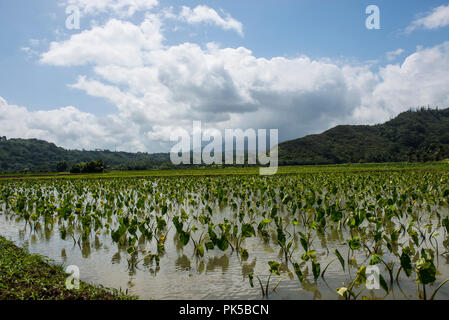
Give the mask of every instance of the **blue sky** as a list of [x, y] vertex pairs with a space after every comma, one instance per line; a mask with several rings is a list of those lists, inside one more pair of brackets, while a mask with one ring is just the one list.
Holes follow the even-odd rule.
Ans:
[[[337, 123], [378, 123], [414, 105], [429, 104], [449, 107], [448, 87], [443, 78], [427, 75], [426, 68], [435, 67], [439, 77], [445, 77], [447, 71], [445, 42], [449, 40], [449, 23], [445, 17], [448, 1], [314, 1], [308, 0], [182, 1], [150, 0], [152, 7], [136, 0], [136, 13], [127, 15], [115, 7], [104, 7], [104, 0], [92, 0], [101, 6], [86, 12], [85, 0], [13, 0], [0, 1], [0, 96], [7, 111], [30, 122], [49, 119], [75, 131], [67, 130], [60, 135], [56, 124], [51, 128], [26, 125], [18, 129], [10, 129], [6, 124], [14, 119], [0, 116], [4, 123], [0, 135], [44, 138], [68, 148], [111, 148], [118, 145], [123, 151], [163, 151], [167, 133], [177, 126], [186, 126], [188, 121], [201, 120], [213, 128], [223, 129], [230, 126], [279, 128], [281, 139], [289, 139], [324, 130]], [[160, 24], [160, 29], [149, 36], [161, 35], [165, 38], [158, 44], [147, 48], [145, 44], [136, 44], [136, 50], [142, 54], [142, 63], [123, 62], [120, 50], [106, 63], [101, 60], [101, 53], [89, 36], [94, 28], [106, 28], [111, 19], [118, 22], [117, 28], [139, 27], [150, 15], [154, 16], [149, 24]], [[194, 55], [186, 60], [185, 68], [199, 77], [197, 82], [177, 82], [180, 76], [178, 55], [184, 56], [186, 48], [170, 55], [169, 67], [159, 64], [169, 50], [186, 43], [198, 45], [213, 67], [204, 68], [193, 61]], [[417, 93], [414, 88], [396, 88], [393, 84], [408, 71], [417, 76], [423, 71], [428, 82], [422, 85], [430, 89], [413, 96], [414, 100], [406, 100], [407, 90]], [[156, 90], [142, 90], [130, 77], [142, 74], [159, 74], [159, 81], [152, 84], [167, 93], [158, 95]], [[65, 11], [68, 4], [76, 4], [81, 10], [80, 30], [68, 30], [65, 26], [67, 15]], [[365, 26], [365, 7], [373, 4], [380, 8], [380, 30], [368, 30]], [[242, 35], [234, 28], [217, 23], [211, 16], [194, 16], [198, 6], [210, 9], [207, 13], [229, 22], [226, 17], [241, 25]], [[258, 65], [241, 74], [238, 63], [245, 56]], [[235, 59], [223, 54], [227, 48], [235, 50], [241, 47], [249, 51]], [[86, 33], [86, 50], [75, 39], [79, 33]], [[170, 114], [164, 104], [171, 106], [179, 103], [180, 114]], [[213, 43], [224, 52], [207, 53], [207, 43]], [[318, 114], [315, 107], [335, 100], [341, 101], [331, 107], [320, 107]], [[229, 95], [230, 99], [218, 112], [213, 108]], [[112, 74], [114, 67], [119, 67], [124, 80]], [[63, 50], [51, 50], [51, 42], [64, 46]], [[302, 121], [283, 121], [293, 113]], [[106, 86], [118, 95], [99, 93]], [[88, 129], [72, 124], [82, 121], [89, 123]], [[405, 97], [391, 102], [397, 91]], [[441, 9], [440, 15], [430, 16], [436, 7]], [[307, 84], [307, 77], [312, 77], [314, 86]], [[180, 17], [183, 5], [188, 15]], [[155, 53], [159, 56], [146, 59], [146, 55]], [[348, 92], [343, 96], [339, 95], [341, 87]], [[329, 94], [328, 100], [315, 100]], [[119, 4], [121, 0], [110, 0], [110, 3]], [[280, 58], [287, 59], [281, 63], [274, 61]], [[210, 84], [218, 76], [217, 85]], [[242, 80], [246, 74], [251, 74], [250, 78]], [[63, 108], [68, 106], [75, 108], [68, 111]], [[297, 61], [302, 56], [309, 60]], [[124, 134], [123, 127], [131, 130]], [[84, 49], [91, 53], [80, 54]], [[211, 88], [202, 91], [209, 83]]]

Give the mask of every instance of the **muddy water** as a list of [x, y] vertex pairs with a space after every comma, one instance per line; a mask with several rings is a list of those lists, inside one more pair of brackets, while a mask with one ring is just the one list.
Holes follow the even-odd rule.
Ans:
[[[0, 213], [0, 234], [20, 246], [28, 248], [30, 252], [44, 255], [64, 266], [75, 265], [79, 267], [81, 280], [93, 283], [124, 290], [137, 295], [142, 299], [262, 299], [258, 280], [254, 280], [255, 288], [250, 287], [247, 275], [251, 272], [260, 276], [264, 284], [268, 276], [268, 260], [283, 261], [278, 246], [265, 242], [258, 238], [245, 239], [243, 247], [248, 249], [249, 257], [244, 262], [237, 253], [222, 252], [217, 249], [207, 252], [204, 258], [199, 260], [194, 256], [191, 241], [184, 249], [175, 237], [175, 229], [171, 228], [165, 244], [166, 252], [160, 259], [160, 267], [143, 260], [133, 270], [128, 268], [126, 248], [119, 248], [111, 241], [109, 233], [97, 235], [88, 243], [80, 246], [74, 243], [72, 239], [61, 240], [56, 227], [53, 231], [43, 229], [32, 231], [29, 225], [25, 227], [25, 222]], [[339, 299], [336, 290], [344, 281], [347, 285], [350, 281], [347, 271], [344, 275], [338, 261], [334, 261], [326, 271], [325, 281], [320, 277], [315, 284], [310, 270], [308, 280], [302, 286], [293, 274], [283, 273], [282, 277], [271, 277], [271, 289], [280, 281], [276, 291], [270, 292], [269, 299]], [[396, 299], [417, 299], [416, 284], [412, 278], [408, 280], [401, 276], [401, 288], [396, 287], [387, 297], [383, 290], [365, 290], [362, 295], [373, 298]], [[334, 257], [333, 252], [337, 247], [346, 259], [346, 247], [337, 233], [330, 233], [327, 239], [316, 239], [314, 244], [319, 254], [324, 254], [321, 258], [321, 271]], [[440, 255], [437, 267], [441, 273], [437, 278], [434, 288], [445, 279], [449, 277], [449, 260]], [[437, 299], [449, 299], [449, 285], [438, 292]], [[354, 256], [358, 262], [367, 265], [366, 256]], [[381, 267], [381, 272], [385, 279], [389, 280], [388, 272]], [[357, 270], [352, 267], [351, 272], [353, 278]], [[440, 253], [444, 252], [444, 248], [440, 248]], [[327, 247], [330, 253], [327, 258]]]

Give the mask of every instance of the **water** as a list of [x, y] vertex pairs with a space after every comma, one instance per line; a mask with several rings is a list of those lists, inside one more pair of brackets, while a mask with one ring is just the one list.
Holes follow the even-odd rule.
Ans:
[[[129, 256], [125, 248], [120, 248], [112, 242], [110, 235], [106, 233], [97, 235], [90, 242], [83, 245], [74, 244], [72, 239], [61, 240], [56, 226], [53, 231], [44, 229], [32, 231], [29, 225], [25, 227], [25, 221], [0, 213], [0, 234], [9, 240], [15, 241], [17, 245], [27, 248], [31, 253], [37, 253], [48, 257], [58, 264], [79, 266], [81, 280], [91, 283], [124, 290], [137, 295], [142, 299], [211, 299], [215, 300], [228, 299], [262, 299], [258, 279], [254, 279], [254, 288], [250, 287], [247, 275], [251, 272], [261, 277], [264, 287], [268, 274], [268, 260], [282, 261], [282, 256], [272, 242], [266, 243], [258, 238], [245, 239], [244, 246], [250, 254], [247, 260], [243, 261], [237, 253], [229, 250], [224, 253], [217, 249], [207, 252], [202, 260], [194, 256], [191, 241], [184, 249], [175, 237], [175, 230], [171, 228], [165, 244], [166, 252], [160, 259], [160, 267], [142, 260], [135, 269], [129, 270], [127, 260]], [[340, 299], [335, 289], [342, 286], [344, 281], [347, 285], [350, 281], [347, 271], [344, 275], [338, 261], [334, 261], [327, 270], [324, 281], [321, 276], [315, 284], [311, 275], [310, 262], [308, 279], [302, 286], [293, 274], [282, 273], [283, 277], [273, 276], [270, 283], [271, 289], [281, 280], [276, 290], [270, 292], [269, 299]], [[413, 274], [409, 281], [401, 274], [401, 288], [396, 287], [387, 297], [383, 290], [364, 290], [361, 295], [373, 298], [396, 299], [417, 299], [416, 285]], [[321, 271], [334, 256], [333, 252], [337, 247], [346, 259], [346, 247], [338, 236], [329, 234], [324, 242], [317, 239], [314, 244], [319, 254], [324, 254], [321, 260]], [[449, 277], [449, 260], [440, 255], [437, 267], [440, 273], [434, 286], [428, 289], [428, 293], [445, 279]], [[449, 299], [449, 285], [439, 291], [437, 299]], [[367, 265], [366, 256], [354, 256], [359, 263]], [[384, 278], [389, 282], [389, 274], [381, 267]], [[326, 257], [326, 246], [329, 246], [330, 256]], [[353, 278], [357, 270], [352, 267], [351, 272]], [[440, 253], [444, 252], [444, 248], [440, 248]], [[285, 270], [285, 265], [281, 266], [281, 270]]]

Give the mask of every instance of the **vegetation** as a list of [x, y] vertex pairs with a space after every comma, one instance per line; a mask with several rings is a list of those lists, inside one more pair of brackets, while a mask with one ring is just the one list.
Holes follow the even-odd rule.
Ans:
[[[447, 283], [438, 273], [449, 253], [449, 174], [447, 163], [433, 166], [405, 167], [390, 171], [388, 166], [353, 166], [354, 170], [346, 170], [344, 166], [328, 166], [315, 172], [307, 167], [292, 173], [273, 176], [245, 175], [227, 175], [152, 177], [123, 177], [46, 179], [0, 179], [0, 207], [4, 213], [25, 222], [32, 232], [38, 229], [57, 232], [61, 238], [82, 246], [94, 240], [97, 233], [107, 234], [118, 248], [126, 248], [129, 270], [151, 268], [153, 274], [165, 266], [160, 262], [167, 249], [165, 244], [170, 229], [175, 231], [173, 240], [178, 248], [199, 266], [204, 259], [219, 252], [238, 255], [242, 262], [252, 255], [246, 240], [252, 238], [279, 251], [278, 259], [269, 261], [266, 273], [247, 273], [249, 287], [257, 279], [263, 296], [268, 298], [287, 276], [296, 276], [299, 286], [316, 292], [320, 281], [325, 281], [327, 268], [333, 264], [340, 264], [340, 278], [344, 284], [334, 289], [335, 297], [343, 299], [381, 298], [397, 290], [407, 298], [402, 289], [404, 283], [415, 283], [415, 297], [422, 299], [436, 299]], [[371, 264], [381, 267], [380, 283], [385, 295], [364, 295], [368, 278], [367, 269]]]
[[95, 160], [97, 161], [93, 161], [86, 163], [81, 163], [73, 165], [71, 169], [70, 170], [71, 173], [101, 173], [105, 172], [106, 167], [103, 161], [104, 160]]
[[[284, 142], [279, 145], [279, 165], [298, 165], [355, 163], [406, 162], [417, 162], [438, 161], [449, 157], [449, 109], [441, 110], [427, 110], [422, 108], [415, 112], [411, 111], [405, 112], [387, 123], [373, 126], [338, 126], [318, 135], [311, 135], [300, 139]], [[65, 172], [76, 164], [85, 163], [101, 159], [107, 167], [113, 170], [139, 170], [162, 169], [175, 169], [180, 167], [171, 164], [169, 153], [150, 154], [140, 153], [113, 152], [106, 150], [88, 151], [66, 150], [44, 141], [33, 139], [8, 139], [4, 136], [0, 141], [0, 173], [59, 172]], [[202, 168], [198, 164], [195, 168]]]
[[[31, 172], [63, 172], [70, 168], [75, 164], [93, 161], [100, 159], [107, 165], [112, 168], [118, 170], [141, 170], [157, 168], [169, 163], [169, 154], [163, 154], [134, 153], [120, 152], [114, 152], [107, 150], [88, 151], [72, 150], [67, 150], [56, 146], [55, 144], [40, 140], [34, 139], [7, 139], [4, 136], [0, 141], [0, 173], [17, 173], [26, 171]], [[67, 167], [62, 167], [64, 162], [67, 163]]]
[[66, 279], [69, 275], [65, 273], [63, 267], [49, 264], [49, 260], [42, 256], [29, 254], [27, 251], [16, 246], [11, 242], [0, 236], [0, 300], [92, 300], [122, 300], [135, 299], [135, 297], [128, 296], [114, 289], [109, 289], [102, 287], [97, 287], [80, 281], [79, 289], [70, 290], [66, 288]]
[[404, 161], [415, 162], [438, 161], [449, 157], [449, 109], [435, 110], [421, 108], [416, 111], [409, 111], [402, 113], [395, 118], [383, 124], [371, 126], [354, 125], [338, 126], [321, 134], [308, 136], [295, 140], [284, 142], [279, 145], [279, 163], [283, 165], [352, 163], [361, 162], [391, 162]]

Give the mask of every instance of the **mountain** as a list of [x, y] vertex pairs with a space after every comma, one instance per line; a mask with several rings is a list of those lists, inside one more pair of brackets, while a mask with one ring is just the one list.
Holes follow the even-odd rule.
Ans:
[[77, 163], [101, 159], [112, 169], [133, 170], [141, 170], [161, 167], [169, 163], [169, 153], [163, 153], [154, 154], [142, 153], [114, 152], [106, 150], [89, 151], [71, 150], [67, 150], [45, 141], [34, 139], [8, 139], [5, 137], [0, 137], [0, 172], [6, 173], [23, 171], [26, 168], [33, 172], [55, 172], [57, 162], [65, 160], [71, 166]]
[[441, 110], [421, 108], [415, 111], [410, 110], [400, 114], [395, 118], [383, 124], [373, 125], [342, 125], [335, 127], [320, 134], [311, 135], [298, 139], [284, 142], [279, 145], [279, 164], [284, 165], [315, 164], [326, 164], [364, 162], [424, 161], [439, 160], [449, 157], [449, 108]]

